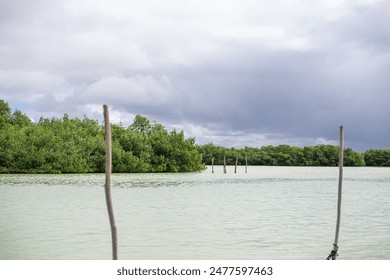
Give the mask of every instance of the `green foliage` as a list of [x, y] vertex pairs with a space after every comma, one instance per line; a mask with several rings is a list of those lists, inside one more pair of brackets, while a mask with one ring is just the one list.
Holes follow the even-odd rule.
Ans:
[[367, 165], [364, 159], [364, 154], [358, 153], [354, 151], [350, 148], [346, 148], [344, 152], [344, 165], [347, 166], [363, 166]]
[[371, 150], [367, 150], [364, 154], [364, 159], [366, 163], [367, 166], [378, 166], [376, 167], [384, 166], [389, 167], [390, 165], [390, 149], [377, 150], [369, 149]]
[[[338, 166], [338, 147], [330, 145], [321, 145], [305, 147], [304, 148], [286, 145], [272, 146], [264, 146], [260, 148], [256, 148], [246, 147], [242, 149], [226, 148], [210, 144], [198, 147], [199, 152], [203, 155], [204, 162], [211, 165], [211, 160], [214, 156], [214, 164], [219, 165], [223, 164], [223, 157], [226, 156], [227, 160], [227, 164], [235, 164], [235, 159], [238, 157], [239, 164], [245, 164], [245, 157], [247, 157], [248, 163], [250, 165], [286, 166]], [[365, 166], [365, 155], [354, 151], [349, 148], [344, 150], [344, 166]], [[388, 162], [390, 165], [390, 152], [389, 154]], [[373, 158], [376, 158], [374, 154]]]
[[[138, 114], [131, 125], [126, 128], [119, 124], [112, 124], [112, 150], [113, 172], [189, 172], [202, 170], [205, 166], [201, 161], [210, 165], [213, 157], [215, 165], [221, 165], [225, 156], [229, 165], [233, 165], [238, 157], [238, 164], [245, 164], [246, 157], [249, 165], [310, 166], [338, 166], [338, 147], [330, 145], [320, 145], [302, 148], [288, 145], [270, 146], [265, 146], [258, 148], [246, 147], [242, 149], [220, 147], [212, 144], [197, 146], [194, 138], [186, 138], [183, 131], [167, 131], [165, 127]], [[72, 119], [66, 114], [61, 118], [41, 118], [38, 123], [33, 123], [25, 114], [18, 110], [12, 112], [8, 104], [4, 100], [0, 100], [0, 173], [70, 173], [105, 172], [105, 158], [104, 127], [95, 120], [85, 117], [81, 119]], [[347, 147], [344, 152], [344, 166], [390, 166], [390, 149], [378, 150], [368, 150], [363, 153], [358, 153]]]
[[15, 110], [11, 117], [10, 122], [13, 126], [14, 125], [21, 127], [27, 126], [31, 124], [32, 124], [32, 122], [28, 116], [24, 114], [20, 111], [19, 110]]
[[[104, 128], [97, 121], [86, 118], [80, 119], [71, 119], [66, 113], [63, 118], [41, 118], [38, 123], [34, 123], [24, 114], [18, 110], [12, 114], [8, 104], [0, 101], [0, 173], [70, 173], [105, 172], [105, 157]], [[202, 170], [204, 166], [201, 162], [201, 157], [196, 148], [194, 138], [185, 139], [184, 132], [173, 131], [169, 133], [162, 125], [151, 121], [137, 114], [133, 124], [126, 128], [121, 125], [112, 124], [112, 154], [113, 172], [186, 172]]]
[[0, 129], [4, 127], [5, 126], [10, 122], [11, 116], [11, 110], [8, 104], [8, 103], [3, 100], [0, 100]]

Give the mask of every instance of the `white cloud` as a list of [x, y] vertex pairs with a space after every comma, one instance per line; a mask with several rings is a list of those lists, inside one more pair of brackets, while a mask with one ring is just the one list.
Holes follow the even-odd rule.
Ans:
[[59, 87], [63, 87], [67, 84], [63, 76], [58, 75], [40, 71], [34, 71], [12, 70], [4, 70], [0, 69], [0, 84], [1, 88], [13, 90], [18, 89], [29, 89], [30, 92], [45, 92]]
[[99, 104], [112, 104], [117, 107], [127, 107], [125, 106], [135, 107], [139, 106], [144, 107], [155, 107], [173, 105], [178, 102], [179, 94], [172, 85], [168, 77], [164, 76], [161, 76], [157, 78], [149, 75], [145, 76], [141, 75], [131, 77], [115, 76], [106, 77], [88, 86], [83, 92], [79, 93], [79, 99], [86, 103]]
[[53, 73], [48, 73], [43, 71], [7, 70], [0, 70], [0, 97], [10, 102], [23, 103], [30, 103], [40, 99], [45, 100], [45, 96], [50, 96], [56, 100], [63, 101], [68, 96], [72, 94], [73, 90], [64, 77]]
[[389, 118], [388, 104], [389, 37], [389, 5], [387, 1], [367, 0], [274, 0], [196, 0], [191, 1], [171, 0], [162, 1], [114, 0], [24, 1], [0, 1], [0, 97], [11, 103], [23, 105], [35, 117], [68, 114], [101, 119], [101, 106], [105, 103], [111, 107], [113, 121], [126, 122], [135, 114], [140, 113], [173, 128], [182, 119], [189, 124], [180, 124], [187, 133], [197, 137], [198, 141], [205, 142], [263, 145], [284, 143], [326, 143], [333, 137], [331, 131], [341, 123], [345, 123], [355, 141], [385, 143], [390, 133], [378, 123]]
[[172, 124], [167, 127], [170, 130], [175, 129], [184, 131], [187, 137], [195, 137], [198, 144], [202, 145], [212, 143], [212, 144], [227, 147], [237, 147], [242, 148], [247, 146], [250, 147], [256, 147], [285, 144], [302, 147], [305, 146], [311, 146], [323, 144], [338, 145], [338, 141], [320, 137], [316, 138], [306, 137], [298, 137], [290, 136], [279, 133], [249, 133], [242, 131], [234, 131], [226, 130], [210, 129], [204, 126], [191, 123], [184, 123], [180, 124]]

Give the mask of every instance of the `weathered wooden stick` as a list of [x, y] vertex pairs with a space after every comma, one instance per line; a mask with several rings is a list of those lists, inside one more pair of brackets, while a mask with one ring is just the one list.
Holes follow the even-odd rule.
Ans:
[[105, 130], [106, 155], [106, 161], [105, 170], [106, 174], [105, 193], [107, 207], [108, 211], [111, 230], [112, 244], [113, 260], [117, 260], [117, 229], [115, 224], [114, 213], [112, 204], [111, 189], [111, 183], [112, 163], [111, 140], [111, 131], [110, 126], [109, 111], [107, 105], [103, 105], [104, 114]]
[[212, 173], [214, 173], [214, 157], [212, 157]]
[[226, 166], [226, 156], [224, 156], [224, 168], [223, 166], [224, 173], [227, 173]]
[[[338, 249], [338, 245], [339, 233], [341, 217], [341, 211], [342, 193], [343, 173], [344, 152], [344, 143], [343, 126], [340, 126], [340, 138], [339, 159], [339, 171], [338, 190], [338, 194], [337, 215], [337, 220], [336, 225], [335, 240], [334, 245], [335, 243], [335, 248], [333, 249]], [[336, 256], [334, 256], [334, 259], [336, 259]]]
[[330, 260], [335, 260], [338, 255], [337, 251], [338, 251], [339, 246], [338, 248], [339, 233], [341, 217], [341, 210], [342, 192], [343, 172], [344, 150], [344, 142], [343, 127], [341, 124], [340, 128], [339, 161], [338, 167], [339, 167], [338, 191], [337, 215], [336, 227], [334, 244], [333, 245], [333, 249], [327, 259]]
[[236, 157], [235, 166], [235, 173], [237, 173], [238, 157]]
[[247, 167], [248, 165], [247, 160], [247, 156], [245, 156], [245, 162], [246, 164], [245, 169], [245, 173], [247, 173]]

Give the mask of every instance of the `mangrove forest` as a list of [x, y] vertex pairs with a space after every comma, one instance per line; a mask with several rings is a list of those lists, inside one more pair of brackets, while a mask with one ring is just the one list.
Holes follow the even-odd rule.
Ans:
[[[168, 131], [163, 125], [138, 114], [130, 126], [125, 127], [121, 124], [111, 124], [112, 136], [112, 158], [113, 172], [119, 173], [136, 172], [188, 172], [201, 171], [214, 160], [214, 164], [222, 164], [225, 156], [228, 164], [233, 165], [238, 160], [239, 164], [280, 166], [336, 166], [338, 162], [338, 146], [322, 145], [303, 147], [297, 147], [288, 145], [237, 148], [227, 148], [210, 144], [201, 146], [197, 145], [194, 138], [186, 138], [183, 131]], [[12, 111], [6, 101], [0, 100], [0, 173], [97, 173], [104, 172], [105, 166], [104, 128], [102, 124], [95, 120], [85, 117], [81, 119], [77, 118], [71, 118], [66, 114], [61, 118], [49, 118], [41, 117], [38, 122], [33, 122], [28, 116], [19, 110]], [[390, 149], [378, 150], [370, 150], [360, 153], [347, 148], [344, 153], [344, 166], [390, 166]]]

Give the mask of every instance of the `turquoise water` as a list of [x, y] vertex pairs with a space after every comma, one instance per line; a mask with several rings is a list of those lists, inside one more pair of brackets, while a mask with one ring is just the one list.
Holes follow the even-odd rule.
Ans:
[[[171, 174], [114, 174], [112, 181], [112, 194], [118, 232], [118, 257], [122, 259], [325, 259], [331, 250], [335, 232], [338, 168], [290, 167], [249, 167], [246, 175], [242, 166], [235, 175], [233, 167], [229, 167], [227, 175], [222, 173], [222, 167], [218, 166], [213, 175], [210, 168], [201, 173]], [[0, 259], [111, 259], [111, 236], [104, 194], [104, 174], [82, 175], [0, 175]], [[339, 259], [390, 259], [390, 168], [345, 168], [341, 226], [339, 244]]]

